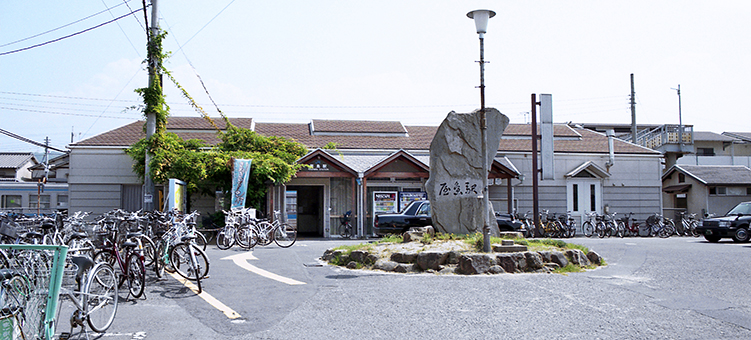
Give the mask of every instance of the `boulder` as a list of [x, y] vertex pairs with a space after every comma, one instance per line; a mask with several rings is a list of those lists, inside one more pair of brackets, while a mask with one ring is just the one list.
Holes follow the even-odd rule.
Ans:
[[396, 268], [395, 267], [393, 271], [399, 273], [412, 273], [417, 272], [418, 267], [414, 264], [411, 264], [399, 263]]
[[456, 269], [457, 273], [469, 275], [476, 274], [481, 274], [487, 272], [492, 266], [497, 265], [496, 259], [494, 255], [488, 254], [465, 254], [460, 257], [458, 265]]
[[390, 259], [395, 262], [402, 263], [413, 263], [416, 261], [418, 252], [397, 252], [392, 254], [391, 253]]
[[590, 250], [587, 254], [587, 257], [589, 261], [593, 264], [600, 265], [602, 264], [602, 257], [598, 254], [595, 252]]
[[458, 265], [459, 261], [460, 256], [461, 258], [462, 253], [458, 251], [454, 250], [448, 252], [448, 256], [446, 262], [447, 264], [454, 265]]
[[435, 236], [435, 229], [431, 226], [426, 226], [422, 227], [412, 227], [407, 231], [402, 234], [403, 239], [403, 243], [406, 243], [414, 241], [419, 241], [424, 238], [425, 235], [429, 235], [431, 237]]
[[561, 267], [563, 267], [567, 266], [569, 262], [564, 253], [559, 251], [552, 251], [550, 255], [551, 255], [550, 262], [555, 263]]
[[353, 250], [350, 254], [349, 256], [350, 260], [358, 262], [364, 264], [373, 264], [379, 258], [375, 255], [372, 255], [366, 251], [358, 250]]
[[539, 253], [535, 252], [525, 252], [524, 255], [527, 263], [527, 267], [531, 270], [537, 270], [543, 268], [543, 259], [542, 257]]
[[570, 259], [573, 264], [581, 266], [588, 266], [591, 264], [588, 258], [587, 257], [581, 250], [577, 249], [570, 249], [565, 252], [566, 256]]
[[510, 273], [514, 273], [516, 270], [516, 262], [514, 258], [513, 259], [512, 254], [498, 254], [496, 257], [496, 263], [503, 268], [505, 272]]
[[[488, 147], [484, 156], [482, 150], [481, 120], [482, 112], [462, 113], [450, 112], [439, 127], [431, 143], [430, 150], [430, 177], [425, 185], [428, 197], [431, 202], [432, 222], [437, 231], [456, 234], [468, 234], [482, 231], [485, 216], [483, 214], [483, 190], [482, 181], [488, 174], [483, 172], [483, 157], [487, 160], [488, 167], [492, 164], [503, 132], [509, 123], [509, 118], [492, 108], [485, 108], [485, 116], [487, 120], [486, 138]], [[499, 231], [495, 218], [489, 218], [491, 234], [497, 236]], [[489, 216], [494, 216], [492, 204], [488, 204]]]
[[493, 265], [495, 266], [491, 266], [488, 270], [487, 273], [492, 274], [501, 274], [506, 272], [503, 267], [502, 267], [498, 265]]
[[377, 260], [372, 268], [385, 271], [390, 271], [388, 272], [394, 271], [399, 264], [399, 263], [393, 261], [383, 260]]
[[442, 265], [446, 263], [446, 259], [448, 258], [448, 252], [425, 251], [417, 254], [416, 264], [424, 271], [429, 269], [436, 270], [440, 270]]

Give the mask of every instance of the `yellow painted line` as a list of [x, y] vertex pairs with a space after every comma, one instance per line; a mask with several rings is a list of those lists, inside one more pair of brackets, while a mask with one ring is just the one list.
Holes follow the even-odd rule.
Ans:
[[190, 289], [203, 299], [208, 303], [225, 314], [229, 319], [236, 319], [241, 317], [241, 315], [209, 294], [204, 291], [200, 293], [198, 292], [198, 288], [195, 284], [176, 273], [169, 273], [171, 276], [180, 282], [185, 286]]
[[222, 258], [222, 260], [232, 260], [235, 264], [244, 269], [267, 278], [290, 285], [302, 285], [306, 284], [306, 283], [272, 273], [265, 270], [257, 267], [248, 263], [248, 260], [257, 260], [257, 258], [250, 252], [243, 253]]

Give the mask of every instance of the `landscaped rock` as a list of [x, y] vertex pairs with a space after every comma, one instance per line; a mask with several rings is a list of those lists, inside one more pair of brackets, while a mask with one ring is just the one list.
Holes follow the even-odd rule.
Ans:
[[432, 238], [435, 234], [435, 229], [431, 226], [426, 226], [422, 227], [412, 227], [407, 231], [403, 233], [403, 243], [414, 241], [418, 241], [422, 239], [425, 235], [429, 235]]
[[496, 257], [496, 263], [503, 268], [504, 272], [510, 273], [514, 273], [516, 270], [516, 261], [512, 256], [511, 254], [507, 254], [503, 253], [505, 254], [498, 254]]
[[570, 249], [565, 252], [566, 256], [570, 259], [573, 264], [581, 266], [589, 266], [590, 262], [586, 255], [580, 250], [578, 249]]
[[347, 263], [346, 267], [349, 269], [357, 269], [358, 265], [358, 263], [354, 261], [351, 261]]
[[587, 255], [587, 257], [592, 264], [601, 265], [602, 263], [602, 257], [598, 254], [595, 252], [590, 250]]
[[[488, 147], [482, 155], [481, 114], [479, 110], [472, 113], [462, 113], [450, 112], [436, 131], [430, 147], [430, 178], [425, 184], [428, 198], [431, 202], [432, 222], [437, 231], [449, 234], [468, 234], [481, 231], [485, 218], [483, 206], [483, 178], [487, 178], [488, 174], [483, 172], [483, 158], [489, 166], [493, 161], [503, 132], [509, 123], [509, 118], [492, 108], [486, 108], [484, 112], [487, 121], [486, 138]], [[495, 219], [491, 218], [489, 222], [492, 235], [499, 236], [499, 230]], [[492, 204], [487, 204], [488, 213], [493, 216]]]
[[[353, 250], [350, 254], [349, 256], [350, 260], [358, 262], [364, 264], [371, 264], [375, 262], [368, 252], [367, 251], [357, 250]], [[377, 256], [376, 259], [377, 261]]]
[[527, 263], [527, 267], [532, 270], [537, 270], [543, 268], [543, 259], [541, 255], [537, 252], [525, 252], [524, 255]]
[[402, 263], [413, 263], [416, 261], [418, 252], [398, 252], [391, 254], [390, 260], [395, 262]]
[[434, 270], [440, 270], [441, 265], [445, 264], [448, 256], [448, 252], [444, 252], [424, 251], [426, 252], [421, 252], [417, 255], [416, 264], [423, 270], [433, 269]]
[[481, 274], [487, 272], [489, 268], [497, 264], [495, 256], [488, 254], [465, 254], [460, 257], [458, 265], [456, 269], [457, 273], [469, 275], [476, 274]]
[[417, 265], [413, 264], [411, 264], [399, 263], [396, 268], [395, 267], [393, 271], [399, 273], [410, 273], [417, 272]]
[[461, 258], [462, 253], [458, 251], [453, 250], [448, 252], [448, 256], [446, 262], [447, 264], [454, 265], [458, 265], [459, 261], [460, 256]]
[[393, 261], [383, 260], [380, 260], [376, 261], [373, 267], [374, 269], [386, 271], [393, 271], [398, 267], [399, 263]]
[[502, 267], [498, 265], [493, 265], [495, 266], [491, 266], [488, 270], [487, 273], [492, 274], [501, 274], [506, 272], [503, 267]]
[[567, 266], [569, 262], [564, 253], [559, 251], [555, 251], [551, 252], [551, 262], [555, 263], [561, 267], [561, 268]]

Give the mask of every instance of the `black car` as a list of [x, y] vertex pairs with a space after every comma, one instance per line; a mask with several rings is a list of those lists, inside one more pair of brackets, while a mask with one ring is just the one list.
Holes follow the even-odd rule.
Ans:
[[724, 216], [719, 217], [707, 218], [699, 221], [696, 232], [704, 236], [707, 241], [712, 242], [717, 242], [722, 238], [731, 238], [736, 242], [748, 242], [751, 235], [749, 233], [749, 224], [751, 221], [751, 202], [742, 202], [737, 205]]
[[[374, 219], [374, 230], [375, 234], [381, 236], [389, 234], [400, 234], [407, 231], [411, 227], [419, 227], [432, 225], [430, 202], [425, 200], [411, 202], [402, 212], [395, 214], [384, 214], [376, 215]], [[522, 223], [516, 221], [508, 214], [496, 214], [496, 218], [500, 231], [520, 231], [522, 227]]]

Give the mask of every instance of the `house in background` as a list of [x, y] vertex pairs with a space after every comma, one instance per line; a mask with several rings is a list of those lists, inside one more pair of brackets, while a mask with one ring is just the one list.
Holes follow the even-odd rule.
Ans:
[[[0, 181], [0, 209], [4, 211], [9, 210], [26, 213], [48, 213], [53, 211], [67, 208], [68, 200], [68, 186], [65, 182], [65, 176], [59, 179], [50, 180], [45, 184], [40, 182], [44, 176], [44, 165], [38, 162], [32, 153], [0, 153], [0, 170], [2, 174]], [[56, 165], [53, 164], [51, 172], [53, 176], [57, 173], [64, 175], [67, 162], [67, 154], [56, 158]]]
[[751, 200], [751, 169], [742, 165], [689, 165], [677, 164], [669, 169], [662, 177], [663, 185], [663, 198], [666, 211], [674, 211], [672, 216], [666, 214], [667, 217], [679, 218], [679, 213], [684, 211], [690, 214], [696, 213], [698, 218], [707, 214], [723, 215], [739, 202]]
[[734, 133], [724, 132], [720, 134], [714, 132], [704, 131], [694, 131], [695, 154], [687, 155], [677, 160], [677, 164], [686, 165], [744, 165], [751, 168], [751, 133]]

